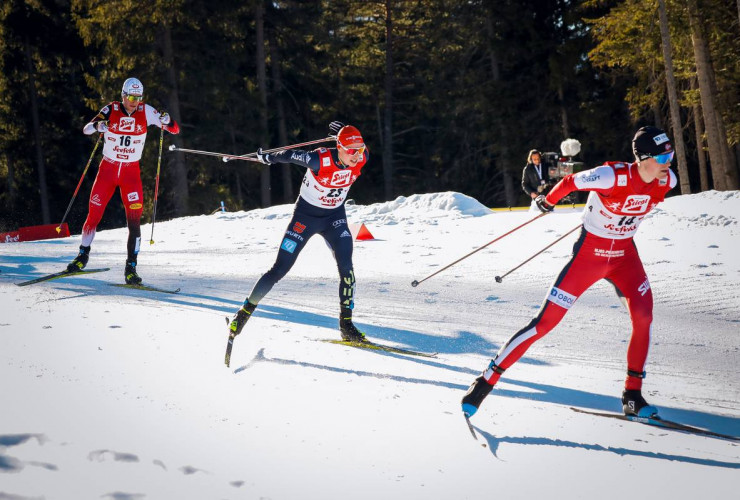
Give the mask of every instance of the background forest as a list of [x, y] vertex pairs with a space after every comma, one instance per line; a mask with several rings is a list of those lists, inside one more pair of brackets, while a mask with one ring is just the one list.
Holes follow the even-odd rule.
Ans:
[[[290, 165], [265, 166], [167, 151], [167, 145], [237, 154], [326, 137], [332, 119], [356, 125], [362, 132], [372, 157], [350, 195], [361, 204], [394, 199], [397, 195], [454, 190], [470, 195], [489, 206], [514, 206], [528, 202], [519, 185], [528, 150], [558, 151], [561, 140], [572, 137], [583, 143], [579, 159], [589, 168], [607, 160], [631, 160], [630, 141], [636, 127], [650, 124], [665, 128], [675, 141], [674, 167], [681, 181], [675, 193], [738, 189], [740, 146], [740, 0], [389, 0], [275, 1], [253, 0], [4, 0], [0, 12], [0, 232], [26, 225], [59, 222], [92, 152], [96, 137], [82, 135], [82, 128], [106, 103], [120, 99], [121, 84], [132, 75], [144, 82], [146, 102], [169, 113], [182, 125], [180, 136], [165, 136], [157, 219], [212, 212], [223, 201], [229, 211], [294, 202], [304, 170]], [[144, 222], [151, 216], [160, 133], [151, 128], [141, 165], [146, 199]], [[98, 150], [68, 219], [72, 231], [78, 233], [87, 211], [86, 201], [100, 157]], [[126, 224], [120, 202], [110, 203], [100, 228]]]

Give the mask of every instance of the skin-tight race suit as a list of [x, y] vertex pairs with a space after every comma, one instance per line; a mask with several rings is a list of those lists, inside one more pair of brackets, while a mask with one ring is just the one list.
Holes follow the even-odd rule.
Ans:
[[308, 240], [315, 234], [320, 234], [325, 240], [334, 255], [340, 276], [339, 294], [341, 307], [351, 310], [354, 304], [354, 290], [355, 280], [352, 261], [353, 239], [348, 227], [344, 203], [350, 187], [361, 174], [361, 170], [368, 160], [367, 149], [362, 153], [362, 157], [354, 167], [345, 166], [338, 160], [337, 148], [321, 148], [311, 151], [293, 149], [270, 154], [270, 163], [293, 163], [307, 168], [295, 206], [293, 216], [286, 229], [273, 267], [258, 280], [248, 298], [248, 302], [255, 305], [271, 290], [273, 286], [289, 272]]
[[[149, 124], [160, 127], [172, 134], [179, 134], [179, 126], [172, 119], [168, 125], [162, 125], [160, 121], [160, 113], [151, 106], [141, 102], [132, 113], [128, 114], [120, 102], [112, 102], [103, 108], [92, 120], [91, 124], [106, 120], [109, 128], [104, 134], [103, 157], [90, 194], [88, 215], [82, 229], [82, 246], [90, 246], [95, 236], [97, 226], [102, 218], [105, 209], [116, 188], [120, 187], [120, 194], [125, 210], [129, 232], [127, 247], [129, 260], [138, 254], [141, 233], [140, 224], [144, 204], [139, 162], [144, 148]], [[93, 125], [88, 124], [85, 129], [85, 133], [94, 133]]]
[[678, 182], [672, 170], [666, 179], [645, 183], [638, 174], [636, 163], [609, 162], [593, 169], [564, 177], [545, 198], [552, 206], [573, 191], [590, 191], [583, 215], [583, 228], [574, 246], [571, 258], [554, 281], [536, 317], [525, 327], [512, 336], [500, 350], [483, 375], [488, 382], [495, 385], [503, 372], [519, 359], [534, 342], [548, 333], [557, 325], [581, 294], [597, 281], [603, 279], [610, 281], [624, 297], [632, 323], [632, 331], [627, 353], [628, 374], [625, 388], [629, 390], [641, 389], [643, 372], [648, 353], [651, 332], [653, 299], [649, 281], [634, 243], [633, 237], [643, 219]]

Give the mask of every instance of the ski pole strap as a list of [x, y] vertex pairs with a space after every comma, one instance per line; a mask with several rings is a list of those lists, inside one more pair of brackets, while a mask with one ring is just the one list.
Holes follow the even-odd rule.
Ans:
[[646, 371], [639, 372], [637, 371], [629, 370], [628, 368], [627, 375], [633, 377], [643, 379], [646, 377]]

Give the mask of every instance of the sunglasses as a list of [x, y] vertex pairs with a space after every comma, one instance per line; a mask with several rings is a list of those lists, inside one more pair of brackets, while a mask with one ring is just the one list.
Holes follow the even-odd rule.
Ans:
[[124, 98], [130, 102], [140, 102], [143, 100], [143, 96], [129, 95], [125, 95]]
[[364, 153], [365, 149], [364, 145], [359, 148], [348, 148], [339, 143], [337, 143], [338, 146], [351, 156]]
[[671, 151], [659, 155], [651, 156], [660, 164], [666, 164], [671, 162], [674, 157], [674, 153], [675, 152]]

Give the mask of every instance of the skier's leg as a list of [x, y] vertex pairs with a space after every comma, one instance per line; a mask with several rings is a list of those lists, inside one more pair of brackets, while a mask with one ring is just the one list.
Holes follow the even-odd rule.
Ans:
[[584, 230], [574, 246], [572, 258], [561, 271], [551, 287], [537, 316], [526, 326], [513, 335], [501, 348], [480, 377], [475, 380], [462, 400], [463, 411], [467, 416], [472, 416], [504, 372], [520, 358], [534, 342], [545, 335], [557, 325], [580, 295], [594, 283], [603, 277], [606, 272], [607, 259], [595, 255], [594, 244], [598, 245], [597, 241]]
[[85, 222], [83, 225], [81, 243], [78, 254], [73, 261], [68, 264], [67, 270], [71, 272], [81, 270], [86, 266], [89, 259], [90, 248], [96, 232], [96, 228], [102, 218], [105, 208], [113, 193], [116, 186], [114, 178], [107, 162], [103, 160], [100, 165], [89, 198], [89, 211]]
[[653, 299], [649, 281], [639, 256], [633, 244], [632, 250], [626, 252], [619, 265], [610, 275], [611, 280], [624, 296], [629, 311], [632, 324], [632, 331], [627, 352], [627, 375], [625, 381], [625, 390], [622, 398], [625, 413], [647, 416], [657, 413], [657, 409], [646, 402], [640, 393], [645, 375], [644, 369], [649, 351], [653, 316]]
[[298, 256], [311, 236], [316, 232], [320, 223], [316, 218], [306, 216], [296, 211], [287, 227], [279, 248], [276, 260], [272, 268], [268, 271], [258, 280], [245, 303], [258, 304], [273, 287], [279, 281], [288, 273], [296, 261]]
[[320, 220], [303, 214], [296, 210], [290, 222], [287, 227], [280, 245], [277, 258], [272, 268], [261, 277], [254, 286], [249, 296], [245, 300], [243, 305], [237, 312], [230, 323], [229, 330], [232, 337], [239, 334], [259, 303], [278, 281], [284, 277], [293, 266], [299, 254], [312, 235], [321, 228]]
[[352, 321], [352, 316], [354, 305], [355, 278], [352, 261], [353, 249], [353, 239], [348, 227], [344, 210], [343, 210], [332, 218], [330, 223], [325, 231], [321, 233], [334, 255], [339, 273], [339, 293], [340, 311], [339, 322], [341, 335], [344, 340], [357, 341], [365, 341], [365, 335], [355, 327]]
[[129, 235], [127, 243], [127, 254], [128, 260], [136, 261], [140, 246], [141, 235], [140, 222], [143, 212], [143, 191], [139, 165], [136, 163], [127, 165], [121, 175], [120, 188], [120, 194], [125, 210]]
[[143, 192], [140, 174], [140, 168], [138, 162], [126, 165], [122, 170], [120, 176], [120, 193], [122, 202], [124, 206], [127, 220], [127, 224], [129, 232], [127, 244], [127, 256], [124, 274], [127, 284], [140, 284], [142, 280], [137, 271], [137, 258], [140, 247], [141, 236], [140, 221], [143, 211]]

